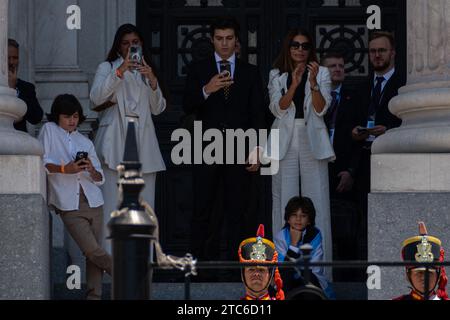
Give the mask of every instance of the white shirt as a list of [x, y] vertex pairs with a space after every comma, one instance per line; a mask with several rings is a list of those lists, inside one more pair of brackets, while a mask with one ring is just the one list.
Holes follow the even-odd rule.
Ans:
[[[132, 117], [139, 117], [142, 112], [140, 105], [141, 105], [140, 100], [140, 92], [144, 87], [144, 90], [151, 90], [150, 81], [145, 77], [139, 73], [135, 71], [131, 72], [132, 71], [123, 73], [123, 79], [116, 78], [117, 81], [123, 83], [124, 89], [126, 93], [125, 97], [126, 101], [125, 105], [125, 115]], [[120, 66], [124, 61], [122, 57], [119, 57], [117, 62]], [[117, 104], [117, 97], [115, 97], [111, 101]], [[158, 83], [157, 85], [157, 89], [152, 91], [158, 90]]]
[[[115, 171], [123, 159], [124, 149], [128, 124], [128, 116], [134, 115], [139, 117], [136, 122], [138, 126], [136, 129], [140, 159], [143, 174], [155, 173], [166, 169], [161, 153], [152, 116], [161, 114], [166, 109], [166, 101], [159, 86], [154, 90], [140, 79], [136, 79], [135, 75], [128, 71], [123, 74], [123, 79], [118, 78], [115, 71], [121, 65], [122, 57], [111, 63], [105, 61], [99, 65], [90, 92], [90, 98], [92, 102], [92, 107], [98, 106], [108, 101], [112, 101], [115, 105], [99, 113], [99, 126], [94, 143], [98, 157], [108, 168]], [[130, 91], [129, 83], [135, 83], [134, 89]], [[134, 97], [134, 92], [139, 92]]]
[[[230, 63], [231, 69], [231, 78], [234, 78], [235, 69], [236, 61], [236, 55], [234, 54], [229, 58], [225, 60]], [[224, 60], [215, 52], [214, 54], [216, 63], [216, 68], [217, 66], [218, 73], [220, 73], [220, 62]], [[205, 100], [211, 95], [206, 94], [205, 89], [205, 87], [203, 87], [203, 93]]]
[[53, 122], [49, 122], [44, 125], [41, 130], [38, 137], [44, 148], [44, 154], [43, 158], [44, 166], [48, 164], [61, 165], [65, 165], [74, 160], [77, 152], [81, 151], [88, 152], [88, 156], [91, 160], [94, 167], [102, 176], [102, 181], [96, 182], [92, 179], [87, 171], [74, 174], [50, 173], [46, 168], [48, 179], [48, 204], [54, 206], [58, 209], [64, 211], [70, 211], [79, 210], [79, 204], [80, 186], [81, 186], [88, 201], [90, 207], [94, 208], [102, 206], [104, 202], [102, 193], [99, 187], [104, 183], [104, 175], [98, 158], [95, 152], [93, 143], [87, 138], [77, 131], [70, 133], [63, 129]]
[[384, 74], [374, 74], [374, 87], [375, 87], [377, 82], [376, 78], [379, 77], [384, 77], [385, 80], [383, 81], [382, 85], [381, 92], [383, 92], [386, 85], [395, 72], [395, 68], [394, 68], [388, 72], [387, 73], [383, 75]]

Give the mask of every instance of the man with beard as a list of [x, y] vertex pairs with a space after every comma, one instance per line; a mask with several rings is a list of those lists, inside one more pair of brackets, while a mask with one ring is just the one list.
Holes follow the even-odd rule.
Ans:
[[[241, 242], [238, 253], [239, 259], [241, 263], [254, 263], [254, 266], [246, 267], [242, 268], [242, 280], [245, 286], [246, 294], [242, 300], [284, 300], [283, 283], [278, 268], [274, 267], [258, 266], [257, 263], [278, 263], [278, 255], [273, 242], [265, 238], [264, 237], [264, 226], [260, 225], [258, 229], [256, 238], [249, 238]], [[272, 297], [268, 289], [274, 279], [276, 292], [275, 296]]]
[[43, 119], [43, 111], [36, 97], [35, 85], [20, 79], [17, 77], [19, 61], [19, 44], [14, 39], [8, 39], [8, 83], [10, 88], [15, 89], [17, 93], [17, 97], [25, 102], [27, 106], [27, 110], [26, 113], [22, 119], [14, 124], [15, 129], [20, 131], [27, 132], [27, 128], [26, 123], [28, 122], [34, 125], [38, 124]]
[[394, 97], [398, 95], [398, 89], [404, 85], [405, 81], [400, 75], [395, 67], [395, 60], [396, 54], [394, 34], [387, 32], [378, 31], [371, 34], [369, 45], [369, 59], [374, 71], [368, 90], [363, 90], [360, 92], [368, 92], [364, 96], [362, 115], [363, 122], [358, 126], [353, 129], [352, 134], [353, 139], [360, 143], [359, 153], [359, 170], [355, 188], [359, 193], [358, 197], [360, 206], [362, 213], [359, 230], [362, 241], [360, 251], [360, 259], [367, 260], [367, 197], [370, 192], [370, 171], [371, 147], [374, 140], [378, 137], [386, 133], [387, 130], [401, 126], [401, 120], [391, 113], [388, 107], [390, 100]]

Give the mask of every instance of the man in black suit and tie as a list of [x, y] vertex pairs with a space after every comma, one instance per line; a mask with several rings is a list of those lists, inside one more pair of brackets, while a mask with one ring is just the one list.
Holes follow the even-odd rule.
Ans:
[[[405, 80], [403, 79], [395, 68], [395, 59], [396, 55], [395, 44], [395, 40], [393, 34], [388, 32], [376, 31], [370, 35], [369, 50], [369, 58], [374, 71], [368, 90], [366, 90], [363, 113], [363, 117], [364, 121], [359, 126], [354, 128], [352, 135], [354, 140], [360, 142], [362, 146], [360, 154], [360, 167], [357, 184], [360, 195], [360, 203], [363, 214], [362, 219], [362, 234], [367, 240], [367, 197], [370, 192], [370, 171], [371, 147], [374, 140], [378, 137], [384, 134], [387, 130], [401, 126], [401, 120], [391, 113], [388, 108], [390, 100], [394, 97], [398, 95], [398, 89], [405, 84]], [[367, 258], [367, 248], [362, 248], [362, 258]]]
[[339, 53], [329, 53], [322, 58], [322, 65], [329, 68], [332, 81], [332, 102], [328, 111], [325, 117], [325, 122], [328, 128], [336, 156], [336, 161], [330, 164], [330, 191], [332, 198], [341, 198], [353, 200], [352, 194], [355, 176], [359, 159], [357, 155], [358, 144], [353, 141], [352, 136], [352, 130], [361, 123], [362, 119], [361, 104], [362, 104], [360, 96], [354, 91], [346, 87], [343, 83], [345, 79], [345, 64], [343, 55]]
[[[336, 161], [329, 163], [330, 192], [333, 242], [335, 246], [333, 251], [335, 260], [355, 260], [357, 256], [357, 240], [356, 236], [359, 214], [357, 207], [354, 183], [359, 163], [359, 144], [352, 139], [352, 130], [362, 122], [361, 99], [357, 93], [344, 85], [345, 76], [345, 65], [344, 56], [337, 52], [329, 52], [322, 59], [322, 65], [329, 69], [332, 82], [332, 102], [325, 118], [325, 122], [329, 131], [336, 157]], [[351, 280], [353, 271], [336, 269], [334, 273], [334, 281]]]
[[17, 77], [19, 58], [19, 44], [14, 39], [8, 39], [8, 83], [10, 88], [15, 89], [17, 93], [17, 97], [25, 102], [27, 106], [27, 111], [23, 118], [14, 124], [15, 129], [20, 131], [27, 132], [26, 121], [34, 125], [38, 124], [43, 119], [43, 111], [36, 97], [35, 86], [28, 82], [22, 80]]
[[[194, 114], [197, 121], [201, 121], [203, 132], [209, 129], [219, 129], [225, 142], [226, 129], [241, 129], [245, 131], [249, 129], [260, 129], [265, 127], [265, 117], [263, 100], [265, 96], [261, 78], [256, 67], [238, 59], [235, 54], [236, 42], [239, 32], [239, 25], [233, 17], [217, 18], [211, 25], [211, 36], [215, 51], [214, 55], [202, 61], [194, 62], [190, 65], [184, 95], [184, 110], [186, 114]], [[223, 162], [209, 165], [204, 163], [193, 165], [193, 181], [194, 203], [191, 233], [191, 249], [195, 257], [201, 260], [220, 260], [220, 249], [224, 244], [227, 249], [226, 260], [236, 260], [235, 248], [239, 246], [239, 241], [254, 227], [251, 223], [253, 213], [248, 213], [251, 175], [256, 173], [259, 165], [232, 164], [226, 163], [228, 150], [223, 146]], [[250, 155], [246, 149], [245, 159]], [[236, 160], [236, 145], [234, 159]]]

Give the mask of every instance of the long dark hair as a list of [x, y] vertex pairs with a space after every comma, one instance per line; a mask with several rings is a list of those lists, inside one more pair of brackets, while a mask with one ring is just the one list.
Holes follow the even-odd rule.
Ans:
[[288, 32], [283, 41], [282, 47], [280, 53], [273, 64], [273, 68], [276, 68], [280, 70], [280, 73], [291, 72], [294, 70], [294, 64], [291, 57], [290, 50], [290, 46], [292, 41], [295, 37], [299, 35], [303, 36], [307, 38], [309, 43], [311, 43], [312, 47], [309, 53], [308, 59], [307, 63], [314, 62], [318, 62], [315, 44], [313, 38], [307, 30], [303, 29], [293, 29]]
[[122, 39], [125, 35], [133, 33], [137, 35], [140, 40], [142, 44], [142, 50], [146, 63], [152, 68], [153, 72], [157, 78], [162, 92], [166, 100], [167, 104], [169, 104], [169, 97], [168, 92], [166, 89], [165, 81], [161, 78], [159, 73], [152, 60], [150, 52], [148, 51], [142, 34], [136, 26], [132, 24], [123, 24], [117, 29], [114, 39], [113, 44], [108, 54], [106, 61], [112, 64], [113, 61], [117, 60], [120, 56], [120, 47]]

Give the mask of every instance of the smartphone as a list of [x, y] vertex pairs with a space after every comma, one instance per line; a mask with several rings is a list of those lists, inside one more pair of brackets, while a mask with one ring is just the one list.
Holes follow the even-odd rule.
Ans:
[[77, 162], [81, 160], [87, 160], [88, 158], [88, 152], [87, 152], [79, 151], [81, 152], [77, 152], [75, 159], [75, 162]]
[[221, 63], [220, 66], [220, 73], [222, 76], [223, 77], [231, 77], [231, 64], [227, 63]]
[[136, 63], [140, 65], [142, 65], [142, 47], [138, 45], [132, 45], [130, 48], [130, 61]]
[[226, 71], [221, 72], [220, 74], [220, 78], [226, 78], [231, 77], [231, 76], [230, 72], [229, 72], [225, 70]]

